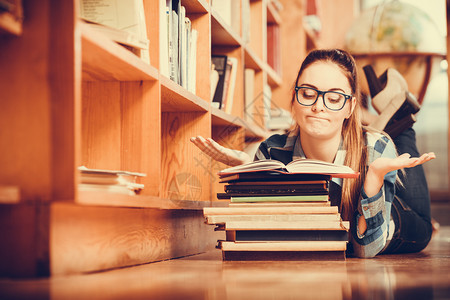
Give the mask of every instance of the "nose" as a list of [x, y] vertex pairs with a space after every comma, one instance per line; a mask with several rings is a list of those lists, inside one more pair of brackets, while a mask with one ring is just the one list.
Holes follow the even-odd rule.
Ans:
[[325, 111], [324, 95], [323, 94], [319, 94], [317, 99], [315, 103], [311, 107], [313, 111]]

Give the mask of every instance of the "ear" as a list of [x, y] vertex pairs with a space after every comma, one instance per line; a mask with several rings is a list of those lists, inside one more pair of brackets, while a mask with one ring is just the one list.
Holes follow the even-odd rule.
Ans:
[[349, 119], [353, 112], [355, 108], [356, 104], [356, 99], [355, 97], [351, 97], [353, 98], [349, 101], [351, 101], [350, 104], [351, 102], [350, 111], [349, 110], [348, 114], [345, 119]]

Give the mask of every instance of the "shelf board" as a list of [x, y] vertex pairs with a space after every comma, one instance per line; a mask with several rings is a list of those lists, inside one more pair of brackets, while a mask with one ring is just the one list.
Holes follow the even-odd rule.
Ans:
[[245, 67], [248, 68], [254, 69], [256, 71], [261, 71], [263, 68], [263, 64], [261, 59], [255, 54], [254, 54], [253, 50], [250, 49], [249, 46], [245, 46], [244, 49], [244, 51]]
[[195, 210], [203, 210], [204, 207], [228, 206], [228, 201], [206, 201], [184, 200], [177, 200], [165, 199], [153, 196], [131, 195], [99, 191], [79, 191], [77, 200], [75, 201], [77, 204], [97, 206], [120, 207], [145, 208], [170, 209]]
[[161, 111], [164, 112], [196, 111], [199, 112], [207, 112], [209, 108], [209, 103], [201, 98], [190, 92], [178, 84], [174, 82], [165, 76], [160, 76], [161, 88]]
[[270, 66], [266, 63], [265, 62], [263, 69], [267, 72], [268, 84], [273, 88], [277, 87], [281, 85], [282, 85], [282, 77]]
[[239, 127], [243, 127], [246, 125], [245, 124], [241, 118], [236, 116], [231, 115], [227, 113], [220, 109], [213, 107], [211, 107], [211, 111], [212, 123], [213, 126], [226, 126]]
[[281, 24], [282, 22], [281, 17], [278, 12], [275, 8], [273, 4], [274, 3], [269, 2], [267, 5], [267, 23], [272, 24]]
[[209, 7], [208, 3], [204, 0], [189, 0], [191, 1], [186, 1], [182, 2], [182, 5], [187, 9], [185, 10], [189, 13], [208, 13], [209, 9], [207, 8]]
[[218, 13], [211, 8], [211, 41], [212, 45], [229, 46], [241, 46], [242, 44], [241, 38], [234, 32], [232, 28], [225, 23]]
[[227, 126], [244, 128], [246, 137], [252, 139], [265, 139], [270, 136], [270, 132], [267, 131], [255, 125], [251, 125], [246, 121], [239, 117], [233, 116], [217, 108], [211, 107], [212, 125], [215, 126]]
[[113, 80], [126, 81], [157, 80], [159, 76], [158, 70], [144, 62], [133, 53], [101, 34], [91, 31], [86, 23], [78, 22], [81, 29], [82, 47], [82, 62], [83, 80], [92, 81], [109, 81]]
[[0, 13], [0, 36], [2, 32], [5, 32], [13, 35], [20, 36], [22, 33], [22, 22], [19, 20], [12, 14], [8, 12], [3, 12], [5, 13]]

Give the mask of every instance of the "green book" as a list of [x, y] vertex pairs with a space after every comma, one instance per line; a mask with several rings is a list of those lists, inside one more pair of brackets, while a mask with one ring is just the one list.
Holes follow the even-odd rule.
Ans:
[[324, 201], [328, 201], [329, 195], [325, 194], [326, 195], [304, 195], [282, 196], [261, 196], [239, 197], [231, 197], [231, 202], [235, 203], [250, 202], [311, 202]]

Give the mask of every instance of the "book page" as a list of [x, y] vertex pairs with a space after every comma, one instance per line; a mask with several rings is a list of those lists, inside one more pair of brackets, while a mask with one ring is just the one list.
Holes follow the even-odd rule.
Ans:
[[286, 169], [291, 173], [311, 173], [316, 174], [314, 173], [329, 174], [358, 174], [349, 167], [344, 165], [339, 165], [318, 160], [310, 159], [299, 159], [293, 161], [286, 165]]
[[264, 160], [254, 161], [246, 164], [240, 165], [222, 170], [219, 173], [219, 174], [243, 172], [253, 171], [274, 170], [284, 168], [285, 166], [283, 163], [277, 160], [272, 160], [268, 159], [270, 160]]

